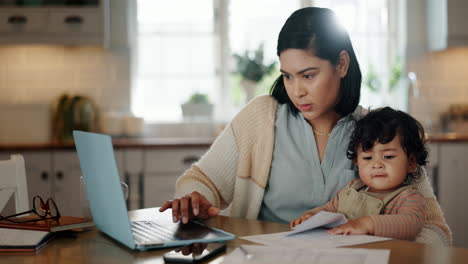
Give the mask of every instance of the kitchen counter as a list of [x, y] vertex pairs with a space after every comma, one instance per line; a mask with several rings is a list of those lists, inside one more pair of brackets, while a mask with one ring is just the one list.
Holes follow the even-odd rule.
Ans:
[[[118, 138], [113, 140], [114, 149], [135, 148], [146, 148], [150, 149], [165, 148], [188, 148], [209, 147], [215, 139], [213, 138]], [[52, 142], [48, 143], [26, 144], [0, 144], [0, 151], [21, 151], [53, 149], [75, 149], [73, 142], [65, 143], [55, 143]]]
[[[161, 148], [204, 147], [209, 147], [213, 142], [215, 138], [118, 138], [113, 140], [114, 149], [137, 148], [143, 148], [154, 149]], [[25, 144], [0, 144], [0, 151], [14, 151], [19, 150], [23, 151], [49, 149], [74, 149], [75, 147], [73, 143], [54, 143]], [[426, 137], [428, 143], [439, 143], [462, 142], [468, 142], [468, 134], [464, 133], [439, 133], [437, 134], [428, 134]]]
[[436, 133], [432, 134], [427, 134], [426, 137], [428, 143], [439, 143], [464, 142], [468, 142], [468, 133]]

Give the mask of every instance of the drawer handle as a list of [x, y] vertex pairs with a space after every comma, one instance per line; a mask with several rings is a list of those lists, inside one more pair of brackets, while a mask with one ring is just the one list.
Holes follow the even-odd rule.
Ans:
[[8, 18], [8, 22], [9, 24], [18, 25], [22, 25], [26, 24], [28, 19], [25, 16], [21, 15], [13, 15]]
[[64, 177], [64, 175], [62, 171], [58, 171], [60, 172], [57, 172], [56, 176], [58, 180], [62, 180]]
[[41, 179], [44, 180], [44, 181], [48, 179], [48, 173], [44, 171], [44, 172], [41, 173]]
[[197, 156], [188, 156], [183, 158], [183, 164], [186, 165], [190, 165], [196, 162], [201, 158]]
[[72, 25], [82, 24], [84, 19], [81, 16], [77, 15], [70, 15], [72, 16], [68, 16], [64, 19], [64, 23]]

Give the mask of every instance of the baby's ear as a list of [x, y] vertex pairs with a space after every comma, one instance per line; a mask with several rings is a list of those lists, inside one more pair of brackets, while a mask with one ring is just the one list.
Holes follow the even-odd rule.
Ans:
[[416, 170], [417, 166], [416, 157], [415, 159], [414, 155], [411, 155], [409, 158], [408, 171], [409, 173], [413, 173]]

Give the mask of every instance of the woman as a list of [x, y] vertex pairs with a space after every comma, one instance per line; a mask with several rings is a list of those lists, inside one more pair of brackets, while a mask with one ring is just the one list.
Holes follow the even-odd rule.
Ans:
[[[363, 114], [358, 105], [360, 95], [361, 73], [350, 39], [346, 31], [339, 26], [333, 12], [327, 9], [310, 7], [298, 10], [289, 17], [279, 33], [277, 51], [281, 67], [281, 75], [272, 87], [271, 96], [256, 97], [229, 124], [204, 156], [178, 179], [176, 186], [176, 199], [167, 202], [160, 208], [161, 212], [172, 207], [174, 222], [180, 220], [186, 224], [191, 217], [204, 219], [217, 215], [222, 208], [230, 216], [286, 223], [300, 216], [302, 212], [324, 204], [357, 175], [352, 161], [346, 157], [346, 151], [356, 118]], [[420, 184], [424, 190], [419, 189], [427, 198], [431, 212], [425, 227], [418, 238], [424, 241], [450, 245], [451, 236], [429, 184], [426, 179]]]

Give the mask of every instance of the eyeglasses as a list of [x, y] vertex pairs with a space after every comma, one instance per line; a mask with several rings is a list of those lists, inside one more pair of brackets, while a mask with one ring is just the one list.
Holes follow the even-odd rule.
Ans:
[[[61, 216], [56, 203], [52, 198], [47, 199], [46, 202], [39, 196], [35, 196], [33, 199], [33, 209], [23, 212], [7, 216], [0, 215], [0, 220], [4, 220], [15, 223], [19, 223], [34, 222], [52, 219], [57, 221]], [[18, 220], [8, 219], [29, 213], [33, 213], [39, 216], [40, 218], [24, 220]]]

